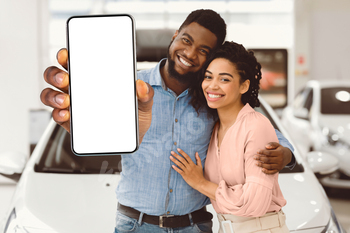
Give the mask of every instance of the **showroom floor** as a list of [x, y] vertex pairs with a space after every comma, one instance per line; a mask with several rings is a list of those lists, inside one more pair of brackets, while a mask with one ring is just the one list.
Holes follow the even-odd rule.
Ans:
[[[350, 190], [331, 190], [327, 192], [331, 203], [339, 221], [347, 232], [350, 233]], [[0, 222], [5, 216], [6, 211], [14, 191], [16, 183], [15, 183], [8, 179], [4, 177], [0, 176]]]
[[330, 200], [332, 206], [340, 223], [341, 223], [344, 229], [349, 233], [350, 233], [350, 190], [329, 190], [331, 191], [327, 191], [328, 196]]

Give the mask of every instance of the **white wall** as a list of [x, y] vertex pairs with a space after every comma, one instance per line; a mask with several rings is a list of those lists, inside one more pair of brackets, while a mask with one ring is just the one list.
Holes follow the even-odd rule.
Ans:
[[[350, 42], [350, 1], [346, 0], [295, 0], [295, 65], [295, 90], [297, 91], [304, 85], [307, 80], [312, 79], [320, 80], [324, 79], [337, 80], [350, 80]], [[299, 63], [300, 57], [304, 57], [304, 63]]]
[[48, 40], [46, 34], [47, 30], [48, 16], [47, 4], [46, 0], [18, 0], [14, 1], [8, 0], [0, 0], [0, 98], [1, 102], [0, 119], [0, 152], [11, 151], [18, 151], [24, 153], [29, 154], [29, 113], [30, 109], [44, 108], [39, 99], [40, 92], [43, 86], [42, 75], [47, 58]]

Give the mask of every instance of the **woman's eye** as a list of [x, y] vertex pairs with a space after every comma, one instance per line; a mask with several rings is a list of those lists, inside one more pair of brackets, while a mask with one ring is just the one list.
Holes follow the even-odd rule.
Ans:
[[211, 77], [209, 76], [205, 76], [204, 79], [211, 79]]
[[220, 79], [225, 82], [230, 81], [230, 80], [226, 78], [222, 78], [224, 79]]

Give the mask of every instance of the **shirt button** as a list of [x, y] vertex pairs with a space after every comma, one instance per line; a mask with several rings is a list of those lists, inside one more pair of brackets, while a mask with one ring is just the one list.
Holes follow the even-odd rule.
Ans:
[[178, 122], [178, 119], [175, 119], [175, 122]]
[[174, 142], [174, 145], [177, 145], [177, 142]]
[[170, 211], [168, 211], [167, 214], [170, 214]]
[[174, 190], [170, 189], [170, 193], [174, 192], [172, 191]]

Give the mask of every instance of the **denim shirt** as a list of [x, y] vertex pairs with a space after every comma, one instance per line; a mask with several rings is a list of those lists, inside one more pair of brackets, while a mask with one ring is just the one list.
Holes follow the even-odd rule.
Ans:
[[[191, 188], [177, 172], [171, 167], [174, 163], [169, 158], [171, 150], [175, 151], [178, 147], [184, 151], [195, 161], [195, 152], [198, 152], [203, 165], [204, 164], [211, 135], [215, 122], [212, 118], [208, 119], [205, 110], [198, 114], [189, 102], [190, 98], [187, 90], [177, 96], [173, 91], [167, 88], [162, 80], [160, 73], [160, 66], [166, 62], [164, 58], [152, 69], [139, 71], [137, 75], [138, 78], [150, 84], [154, 90], [154, 94], [152, 112], [152, 123], [137, 151], [132, 154], [122, 155], [122, 166], [121, 179], [116, 190], [117, 198], [122, 205], [128, 206], [149, 215], [184, 215], [199, 209], [211, 202], [206, 196]], [[286, 139], [277, 131], [276, 131], [280, 144], [286, 147], [292, 148]]]

